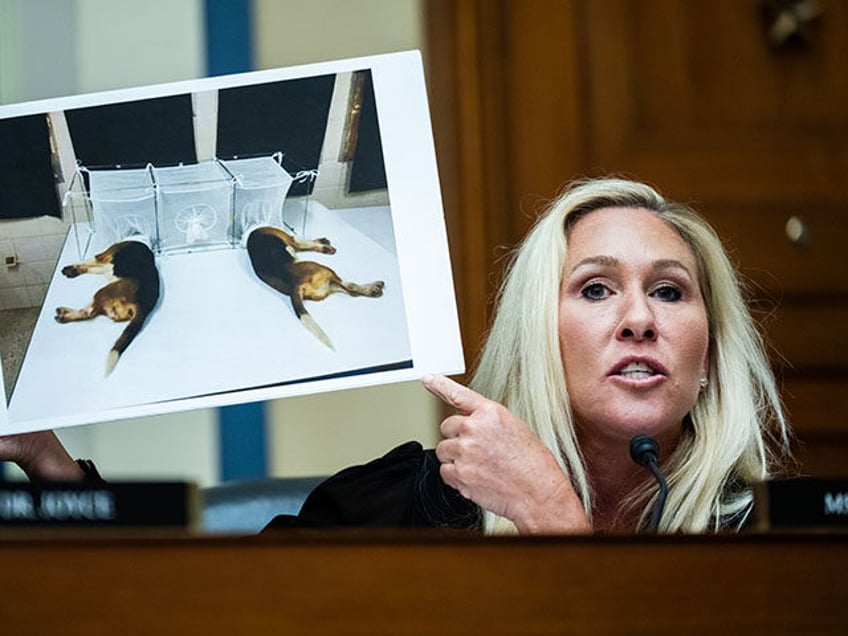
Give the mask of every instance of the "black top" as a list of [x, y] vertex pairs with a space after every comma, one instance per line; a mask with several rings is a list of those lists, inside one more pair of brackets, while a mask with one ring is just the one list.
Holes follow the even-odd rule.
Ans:
[[442, 481], [439, 470], [440, 464], [433, 450], [424, 450], [419, 442], [407, 442], [381, 457], [363, 465], [350, 467], [330, 477], [315, 488], [306, 499], [298, 515], [278, 515], [265, 528], [372, 527], [418, 528], [435, 527], [477, 529], [482, 528], [482, 516], [479, 507]]

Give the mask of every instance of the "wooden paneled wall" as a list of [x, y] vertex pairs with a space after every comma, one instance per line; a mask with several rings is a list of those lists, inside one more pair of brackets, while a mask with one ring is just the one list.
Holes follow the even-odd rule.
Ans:
[[[671, 198], [694, 204], [718, 229], [750, 286], [752, 309], [761, 321], [799, 440], [798, 451], [806, 473], [846, 475], [848, 376], [848, 260], [843, 244], [848, 233], [848, 189], [843, 186], [848, 169], [848, 5], [837, 0], [809, 2], [670, 0], [426, 0], [427, 35], [425, 57], [466, 358], [471, 364], [477, 357], [507, 254], [527, 231], [539, 209], [571, 178], [615, 173], [650, 182]], [[773, 40], [776, 25], [807, 14], [781, 44]], [[791, 13], [776, 18], [780, 7]]]

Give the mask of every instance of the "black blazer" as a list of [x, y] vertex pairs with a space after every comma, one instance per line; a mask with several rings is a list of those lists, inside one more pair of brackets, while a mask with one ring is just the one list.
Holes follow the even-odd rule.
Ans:
[[347, 468], [332, 476], [317, 486], [306, 499], [298, 515], [278, 515], [265, 529], [307, 527], [380, 527], [421, 528], [433, 527], [482, 529], [482, 517], [480, 508], [443, 482], [439, 470], [440, 464], [433, 450], [424, 450], [420, 443], [412, 441], [397, 447], [385, 455], [366, 464]]

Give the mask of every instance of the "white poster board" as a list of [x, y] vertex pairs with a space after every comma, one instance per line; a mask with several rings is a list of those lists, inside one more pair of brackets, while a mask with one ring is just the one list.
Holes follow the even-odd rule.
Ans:
[[[13, 387], [0, 409], [0, 435], [417, 379], [426, 373], [456, 374], [464, 371], [454, 293], [422, 65], [418, 51], [361, 58], [19, 104], [0, 107], [2, 130], [33, 116], [47, 118], [57, 164], [71, 156], [83, 169], [53, 185], [66, 204], [62, 217], [69, 229]], [[129, 322], [116, 322], [103, 315], [83, 320], [66, 319], [87, 307], [110, 279], [91, 272], [69, 277], [68, 268], [90, 261], [101, 248], [89, 208], [85, 170], [167, 168], [166, 151], [152, 150], [135, 165], [92, 165], [81, 160], [82, 149], [102, 148], [99, 127], [73, 127], [82, 112], [92, 121], [105, 121], [122, 104], [142, 108], [181, 96], [189, 103], [195, 162], [240, 159], [269, 153], [249, 140], [235, 150], [230, 138], [227, 157], [217, 156], [225, 133], [224, 104], [253, 103], [267, 92], [286, 86], [288, 96], [311, 90], [309, 79], [332, 77], [333, 95], [320, 140], [320, 166], [295, 174], [295, 180], [314, 180], [312, 190], [299, 196], [289, 193], [285, 203], [296, 207], [296, 220], [281, 230], [300, 240], [327, 239], [334, 249], [323, 252], [297, 251], [294, 258], [331, 268], [345, 282], [358, 283], [374, 293], [373, 283], [381, 283], [379, 293], [360, 295], [334, 293], [323, 300], [305, 301], [305, 308], [327, 338], [324, 342], [299, 321], [289, 297], [260, 279], [243, 237], [235, 237], [229, 246], [159, 252], [149, 236], [126, 236], [150, 246], [159, 280], [159, 296], [138, 333], [110, 369], [110, 350]], [[363, 193], [347, 193], [358, 137], [363, 133], [360, 78], [367, 76], [376, 112], [380, 161], [386, 184]], [[227, 216], [188, 196], [194, 237]], [[251, 95], [250, 100], [224, 100], [240, 92]], [[340, 191], [329, 205], [321, 192]], [[258, 116], [252, 109], [243, 119], [255, 123]], [[283, 110], [291, 106], [283, 100], [273, 104]], [[165, 208], [157, 197], [157, 215]]]

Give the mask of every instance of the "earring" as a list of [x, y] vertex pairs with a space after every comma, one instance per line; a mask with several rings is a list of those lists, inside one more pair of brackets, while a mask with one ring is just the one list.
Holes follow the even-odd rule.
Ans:
[[709, 382], [708, 377], [705, 376], [700, 378], [699, 382], [699, 386], [701, 390], [707, 389], [706, 388]]

